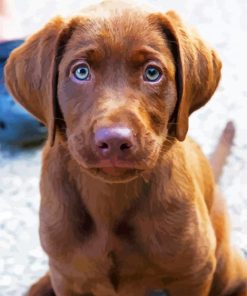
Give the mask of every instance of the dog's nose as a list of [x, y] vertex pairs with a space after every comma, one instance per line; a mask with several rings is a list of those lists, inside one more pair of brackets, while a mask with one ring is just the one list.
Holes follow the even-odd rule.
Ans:
[[126, 127], [109, 127], [105, 128], [99, 128], [95, 133], [95, 144], [97, 149], [103, 157], [111, 157], [115, 156], [120, 157], [129, 153], [134, 144], [133, 134], [131, 130], [132, 129], [130, 129]]

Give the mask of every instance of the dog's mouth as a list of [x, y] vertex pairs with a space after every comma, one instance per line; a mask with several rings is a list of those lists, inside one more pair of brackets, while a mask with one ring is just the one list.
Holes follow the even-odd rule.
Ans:
[[144, 165], [137, 165], [133, 163], [125, 163], [121, 162], [121, 164], [110, 165], [102, 164], [97, 163], [93, 165], [85, 166], [83, 163], [79, 162], [80, 165], [82, 169], [90, 175], [95, 178], [100, 179], [108, 183], [124, 183], [129, 182], [141, 176], [148, 170], [150, 170], [150, 168]]
[[110, 183], [125, 183], [133, 180], [140, 176], [143, 171], [138, 169], [133, 169], [121, 168], [111, 167], [113, 168], [106, 167], [108, 168], [91, 168], [87, 170], [92, 176], [100, 179]]
[[133, 179], [139, 175], [146, 169], [141, 165], [138, 165], [127, 161], [111, 160], [103, 160], [96, 164], [90, 167], [89, 166], [89, 171], [95, 175], [102, 178], [107, 181], [124, 182]]

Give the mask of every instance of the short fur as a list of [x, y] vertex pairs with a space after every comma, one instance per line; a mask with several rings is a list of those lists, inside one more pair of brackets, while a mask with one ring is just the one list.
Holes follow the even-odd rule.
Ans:
[[[216, 53], [193, 31], [184, 24], [175, 12], [164, 13], [152, 12], [123, 3], [107, 1], [68, 19], [55, 18], [11, 54], [5, 69], [6, 82], [15, 99], [49, 128], [49, 140], [44, 148], [41, 180], [40, 235], [42, 247], [49, 256], [49, 273], [30, 289], [28, 296], [74, 296], [78, 295], [111, 296], [115, 295], [128, 296], [148, 295], [153, 290], [162, 289], [172, 296], [234, 296], [247, 295], [246, 283], [247, 277], [246, 263], [230, 245], [227, 215], [223, 200], [218, 192], [210, 166], [200, 149], [192, 140], [186, 137], [189, 115], [208, 101], [214, 93], [220, 78], [221, 63]], [[131, 129], [135, 138], [135, 148], [124, 160], [125, 168], [110, 168], [109, 173], [99, 167], [100, 157], [93, 142], [94, 133], [98, 128], [124, 125]], [[89, 64], [91, 71], [91, 80], [85, 84], [73, 81], [73, 68], [78, 61]], [[149, 83], [143, 79], [143, 72], [149, 63], [161, 69], [163, 74], [158, 83]]]

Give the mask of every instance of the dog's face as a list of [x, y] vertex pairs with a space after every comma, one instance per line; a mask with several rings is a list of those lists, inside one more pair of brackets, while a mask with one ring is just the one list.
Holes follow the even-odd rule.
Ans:
[[[57, 19], [50, 23], [41, 31], [32, 37], [20, 48], [13, 53], [6, 68], [6, 79], [10, 89], [17, 99], [32, 113], [49, 127], [51, 142], [56, 132], [65, 133], [64, 141], [68, 144], [69, 152], [82, 168], [95, 176], [110, 182], [125, 182], [131, 180], [144, 171], [152, 169], [164, 151], [164, 146], [171, 137], [183, 140], [187, 132], [189, 114], [206, 103], [213, 93], [219, 81], [221, 64], [213, 51], [205, 46], [198, 36], [187, 31], [181, 21], [174, 13], [162, 14], [149, 13], [134, 9], [109, 9], [111, 4], [106, 6], [107, 13], [103, 15], [91, 14], [81, 15], [68, 20]], [[25, 59], [30, 62], [22, 64]]]
[[[68, 43], [59, 67], [58, 100], [66, 125], [66, 131], [69, 149], [71, 153], [81, 166], [95, 175], [110, 181], [120, 181], [129, 180], [144, 170], [150, 169], [155, 165], [167, 135], [168, 122], [174, 110], [177, 98], [175, 76], [175, 68], [172, 55], [161, 32], [145, 18], [137, 19], [135, 14], [127, 13], [122, 15], [117, 15], [107, 20], [84, 20], [78, 25]], [[150, 30], [142, 30], [146, 26]]]

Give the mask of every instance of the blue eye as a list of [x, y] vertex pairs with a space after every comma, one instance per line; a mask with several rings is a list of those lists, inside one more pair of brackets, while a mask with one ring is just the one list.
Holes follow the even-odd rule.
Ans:
[[88, 66], [86, 65], [79, 65], [81, 66], [77, 66], [73, 72], [75, 78], [82, 81], [89, 80], [90, 76], [90, 71]]
[[145, 71], [144, 74], [144, 80], [151, 82], [155, 82], [159, 80], [162, 75], [162, 72], [157, 68], [153, 66], [148, 66]]

